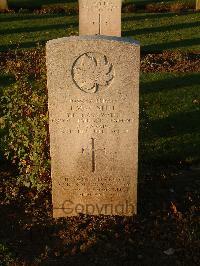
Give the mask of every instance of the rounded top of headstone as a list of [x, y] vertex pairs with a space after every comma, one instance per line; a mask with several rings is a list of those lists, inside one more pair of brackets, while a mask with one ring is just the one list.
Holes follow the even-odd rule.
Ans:
[[102, 40], [106, 41], [115, 42], [121, 42], [127, 44], [131, 44], [135, 46], [140, 46], [140, 43], [137, 41], [131, 38], [123, 37], [108, 36], [102, 35], [94, 35], [88, 36], [90, 35], [86, 35], [84, 36], [74, 36], [66, 37], [50, 40], [47, 42], [47, 46], [50, 45], [55, 44], [55, 45], [60, 43], [74, 41], [82, 41], [80, 40], [87, 41], [85, 40], [89, 41], [92, 40], [90, 41], [98, 40], [102, 41]]

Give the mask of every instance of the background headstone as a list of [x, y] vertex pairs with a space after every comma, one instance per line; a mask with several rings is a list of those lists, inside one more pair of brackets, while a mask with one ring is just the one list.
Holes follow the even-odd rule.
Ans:
[[0, 9], [8, 9], [8, 5], [7, 0], [0, 0]]
[[57, 39], [47, 42], [47, 68], [49, 103], [49, 113], [50, 135], [52, 178], [54, 217], [59, 217], [77, 215], [78, 213], [116, 215], [131, 215], [136, 212], [137, 196], [138, 135], [139, 93], [139, 78], [140, 48], [138, 44], [121, 38], [101, 36], [82, 36]]
[[106, 0], [108, 1], [102, 0], [79, 0], [79, 35], [98, 35], [117, 36], [121, 37], [121, 4], [122, 6], [121, 0]]
[[200, 0], [196, 0], [196, 10], [200, 10]]

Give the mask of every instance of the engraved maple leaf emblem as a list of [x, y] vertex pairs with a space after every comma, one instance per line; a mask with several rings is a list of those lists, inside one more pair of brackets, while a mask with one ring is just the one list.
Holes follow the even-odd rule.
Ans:
[[94, 53], [90, 52], [92, 53], [86, 53], [82, 55], [75, 61], [73, 66], [72, 73], [73, 79], [75, 83], [82, 91], [90, 93], [94, 93], [98, 91], [100, 87], [105, 87], [109, 85], [113, 79], [114, 75], [113, 71], [113, 67], [111, 63], [109, 63], [106, 56], [99, 53]]

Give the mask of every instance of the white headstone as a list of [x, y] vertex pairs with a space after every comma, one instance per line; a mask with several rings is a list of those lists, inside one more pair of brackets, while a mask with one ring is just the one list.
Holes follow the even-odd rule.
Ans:
[[196, 10], [200, 10], [200, 0], [196, 0]]
[[79, 0], [79, 35], [98, 35], [117, 36], [121, 37], [121, 4], [122, 6], [121, 0]]
[[8, 9], [8, 5], [7, 0], [0, 0], [0, 9]]
[[54, 217], [72, 216], [81, 213], [97, 215], [133, 215], [137, 209], [137, 177], [138, 155], [138, 126], [139, 104], [139, 83], [140, 49], [138, 44], [122, 38], [101, 36], [81, 36], [52, 40], [47, 43], [47, 69], [49, 104], [50, 145], [51, 150], [52, 183], [53, 195]]
[[135, 214], [137, 210], [137, 178], [138, 156], [139, 90], [140, 45], [132, 40], [111, 36], [121, 36], [121, 0], [80, 0], [80, 34], [89, 36], [70, 37], [49, 41], [47, 45], [47, 74], [49, 105], [49, 118], [52, 180], [53, 210], [53, 217], [75, 216], [81, 213], [96, 215], [124, 215], [129, 216]]

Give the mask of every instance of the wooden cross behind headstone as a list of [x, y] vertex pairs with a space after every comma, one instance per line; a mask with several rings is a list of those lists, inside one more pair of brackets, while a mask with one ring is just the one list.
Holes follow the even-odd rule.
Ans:
[[121, 37], [121, 10], [122, 0], [79, 0], [79, 35], [99, 35], [116, 36]]

